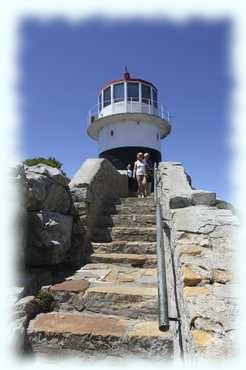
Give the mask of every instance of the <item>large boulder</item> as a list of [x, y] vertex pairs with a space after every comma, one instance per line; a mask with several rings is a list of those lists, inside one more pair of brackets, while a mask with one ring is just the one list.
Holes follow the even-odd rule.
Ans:
[[163, 179], [163, 184], [166, 195], [169, 200], [169, 205], [171, 209], [175, 209], [198, 205], [206, 205], [211, 206], [216, 204], [216, 193], [207, 191], [194, 189], [191, 185], [191, 178], [186, 172], [184, 168], [181, 163], [177, 162], [161, 162], [159, 165], [160, 173]]
[[57, 212], [64, 214], [68, 214], [70, 210], [71, 206], [71, 198], [70, 193], [68, 187], [69, 180], [61, 171], [57, 169], [44, 164], [39, 164], [34, 166], [25, 166], [25, 173], [27, 189], [26, 202], [26, 206], [29, 211], [36, 211], [42, 209], [49, 209], [50, 211]]
[[174, 222], [176, 230], [181, 231], [204, 234], [219, 238], [231, 236], [237, 230], [239, 226], [239, 222], [236, 216], [232, 214], [231, 210], [222, 209], [218, 209], [214, 207], [209, 207], [202, 205], [198, 205], [174, 210], [172, 212], [173, 223]]
[[28, 212], [28, 231], [27, 244], [25, 254], [25, 258], [27, 265], [32, 266], [51, 265], [58, 264], [64, 261], [67, 252], [71, 246], [71, 239], [73, 218], [69, 215], [65, 215], [47, 210], [43, 210], [36, 212]]
[[12, 170], [12, 177], [18, 189], [18, 203], [15, 226], [19, 237], [18, 239], [19, 247], [18, 266], [23, 269], [25, 265], [31, 266], [50, 265], [63, 262], [65, 258], [66, 251], [71, 247], [72, 220], [71, 212], [72, 206], [72, 199], [68, 185], [69, 179], [59, 170], [44, 164], [40, 164], [33, 166], [28, 166], [21, 164], [17, 164]]

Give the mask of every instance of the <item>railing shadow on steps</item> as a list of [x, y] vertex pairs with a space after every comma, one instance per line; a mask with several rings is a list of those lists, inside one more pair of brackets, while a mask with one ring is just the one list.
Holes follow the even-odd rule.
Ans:
[[154, 201], [156, 208], [156, 245], [157, 259], [158, 281], [158, 300], [159, 322], [159, 330], [164, 331], [169, 330], [169, 323], [168, 304], [167, 285], [166, 272], [165, 251], [165, 247], [163, 235], [163, 224], [162, 211], [159, 197], [158, 192], [158, 186], [160, 179], [158, 167], [155, 162], [154, 171]]

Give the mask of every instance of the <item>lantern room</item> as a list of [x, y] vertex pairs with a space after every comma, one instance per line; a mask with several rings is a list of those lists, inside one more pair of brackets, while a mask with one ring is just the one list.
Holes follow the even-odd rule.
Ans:
[[159, 162], [161, 158], [161, 145], [160, 140], [169, 134], [171, 128], [170, 123], [170, 115], [166, 108], [158, 102], [158, 91], [154, 84], [145, 80], [131, 77], [129, 73], [126, 69], [122, 79], [110, 81], [103, 86], [99, 92], [97, 104], [89, 111], [89, 121], [87, 131], [90, 137], [98, 141], [99, 147], [99, 156], [107, 158], [119, 169], [124, 169], [127, 163], [132, 163], [135, 158], [137, 151], [148, 151], [151, 155], [154, 161]]

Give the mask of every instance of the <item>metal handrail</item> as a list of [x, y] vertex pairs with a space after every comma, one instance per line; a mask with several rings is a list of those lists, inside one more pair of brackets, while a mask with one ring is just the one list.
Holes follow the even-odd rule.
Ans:
[[[159, 116], [163, 119], [170, 121], [170, 113], [164, 105], [157, 105], [157, 102], [153, 101], [152, 99], [142, 98], [141, 102], [139, 97], [130, 97], [126, 100], [122, 99], [123, 98], [118, 98], [110, 100], [106, 100], [102, 102], [95, 105], [89, 112], [89, 124], [93, 121], [108, 115], [120, 113], [136, 113], [134, 112], [152, 114]], [[106, 102], [107, 106], [104, 106]]]
[[160, 201], [158, 195], [158, 189], [157, 187], [159, 179], [158, 168], [155, 162], [154, 171], [154, 200], [156, 208], [156, 244], [157, 260], [158, 282], [158, 298], [159, 320], [159, 330], [164, 331], [170, 330], [169, 329], [168, 301], [167, 288], [166, 272], [165, 253], [165, 247], [163, 235], [163, 224], [161, 206]]

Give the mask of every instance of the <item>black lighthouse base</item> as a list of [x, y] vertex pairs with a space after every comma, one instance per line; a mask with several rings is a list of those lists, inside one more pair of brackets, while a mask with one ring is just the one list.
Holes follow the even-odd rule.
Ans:
[[136, 160], [136, 156], [138, 152], [146, 153], [146, 152], [150, 154], [150, 158], [153, 163], [157, 163], [158, 164], [161, 160], [161, 155], [160, 151], [151, 148], [145, 147], [121, 147], [119, 148], [111, 149], [100, 153], [99, 157], [108, 159], [117, 169], [121, 170], [125, 170], [128, 164], [131, 164], [133, 169], [133, 165]]

